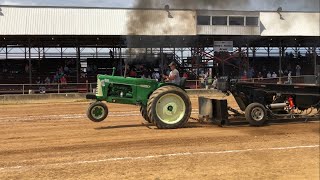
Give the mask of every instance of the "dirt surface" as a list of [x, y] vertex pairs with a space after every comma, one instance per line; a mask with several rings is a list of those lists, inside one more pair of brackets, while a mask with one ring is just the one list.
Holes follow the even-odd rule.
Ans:
[[[85, 115], [88, 104], [87, 102], [51, 103], [10, 105], [0, 105], [0, 179], [310, 179], [319, 179], [319, 122], [292, 122], [272, 123], [263, 127], [251, 127], [247, 124], [234, 125], [222, 128], [215, 125], [199, 123], [191, 120], [186, 128], [174, 130], [159, 130], [152, 126], [145, 123], [139, 113], [139, 107], [123, 105], [109, 105], [109, 116], [106, 121], [98, 124], [89, 121]], [[193, 96], [193, 117], [197, 117], [197, 99]]]

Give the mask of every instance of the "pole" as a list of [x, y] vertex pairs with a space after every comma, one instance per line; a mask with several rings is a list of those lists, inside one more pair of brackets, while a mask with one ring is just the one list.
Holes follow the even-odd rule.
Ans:
[[77, 76], [77, 83], [79, 83], [80, 79], [80, 74], [79, 69], [80, 59], [81, 53], [80, 52], [80, 48], [77, 44], [77, 55], [76, 62]]
[[279, 54], [279, 83], [283, 83], [281, 81], [281, 76], [282, 62], [282, 49], [283, 51], [282, 47], [282, 43], [280, 41]]
[[31, 56], [31, 47], [30, 38], [29, 41], [29, 84], [32, 84], [32, 71]]
[[315, 80], [315, 84], [320, 84], [320, 69], [317, 67], [320, 67], [320, 66], [317, 66], [317, 58], [316, 47], [313, 47], [313, 51], [314, 63], [314, 70]]
[[160, 50], [161, 62], [161, 68], [162, 66], [161, 70], [161, 74], [164, 74], [164, 67], [165, 69], [164, 64], [164, 58], [163, 53], [163, 49], [161, 46]]
[[318, 73], [317, 72], [317, 60], [316, 47], [313, 47], [313, 51], [314, 65], [314, 74], [316, 77]]
[[6, 43], [6, 61], [8, 58], [8, 45]]

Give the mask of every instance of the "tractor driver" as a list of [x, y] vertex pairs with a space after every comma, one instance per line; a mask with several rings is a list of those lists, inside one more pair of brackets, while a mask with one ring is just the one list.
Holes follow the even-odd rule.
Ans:
[[176, 68], [176, 64], [175, 62], [171, 62], [169, 65], [169, 66], [171, 70], [170, 74], [168, 75], [170, 76], [163, 75], [165, 76], [163, 76], [166, 82], [169, 82], [175, 84], [180, 85], [180, 77], [179, 72]]

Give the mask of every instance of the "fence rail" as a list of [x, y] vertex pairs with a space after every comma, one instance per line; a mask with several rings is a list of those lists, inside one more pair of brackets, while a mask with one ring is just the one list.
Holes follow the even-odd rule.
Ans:
[[[29, 94], [50, 93], [93, 93], [97, 85], [96, 83], [69, 83], [67, 84], [0, 84], [0, 95], [7, 94]], [[291, 82], [288, 77], [276, 78], [268, 78], [260, 79], [256, 78], [250, 79], [239, 79], [239, 81], [244, 82], [252, 82], [275, 83], [280, 83], [284, 84], [288, 83], [297, 84], [319, 84], [320, 80], [315, 76], [300, 76], [298, 77], [292, 77]], [[186, 87], [189, 89], [204, 89], [213, 88], [214, 86], [212, 81], [208, 81], [201, 79], [197, 80], [188, 80], [186, 83]]]

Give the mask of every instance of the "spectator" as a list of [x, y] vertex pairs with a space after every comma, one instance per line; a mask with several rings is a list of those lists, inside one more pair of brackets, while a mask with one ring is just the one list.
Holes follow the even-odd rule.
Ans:
[[274, 72], [273, 71], [272, 78], [277, 78], [279, 76]]
[[218, 82], [217, 77], [214, 77], [212, 85], [213, 89], [217, 89], [217, 80]]
[[110, 50], [109, 53], [111, 59], [114, 59], [114, 54], [112, 50]]
[[45, 82], [45, 84], [50, 84], [51, 82], [50, 78], [48, 77], [46, 77]]
[[186, 72], [184, 72], [183, 77], [187, 79], [189, 78], [188, 75], [188, 73]]
[[88, 65], [86, 69], [87, 73], [91, 73], [92, 71], [92, 69], [90, 65]]
[[58, 71], [59, 71], [59, 74], [62, 74], [64, 71], [63, 67], [61, 66]]
[[289, 71], [288, 76], [288, 84], [292, 84], [292, 73], [293, 72]]
[[41, 84], [41, 78], [39, 76], [36, 81], [36, 84]]
[[67, 80], [65, 75], [63, 75], [60, 80], [61, 84], [67, 84]]
[[27, 63], [25, 66], [25, 72], [28, 73], [29, 73], [29, 65]]
[[153, 72], [152, 77], [152, 79], [154, 79], [158, 81], [160, 81], [160, 73], [158, 71], [154, 71], [156, 72]]
[[250, 79], [254, 77], [254, 71], [253, 67], [251, 67], [248, 72], [248, 78], [250, 78]]
[[241, 78], [242, 80], [246, 80], [248, 78], [246, 70], [245, 72], [244, 70], [243, 75]]
[[302, 66], [298, 65], [296, 67], [296, 76], [301, 76], [301, 67]]
[[259, 72], [257, 76], [258, 79], [261, 80], [263, 79], [263, 76], [261, 72]]
[[65, 65], [64, 69], [64, 73], [67, 74], [69, 73], [69, 69], [67, 65]]
[[137, 74], [134, 68], [133, 68], [130, 70], [129, 77], [135, 77], [133, 78], [137, 77]]
[[267, 75], [267, 78], [272, 78], [272, 75], [270, 71], [269, 71]]

